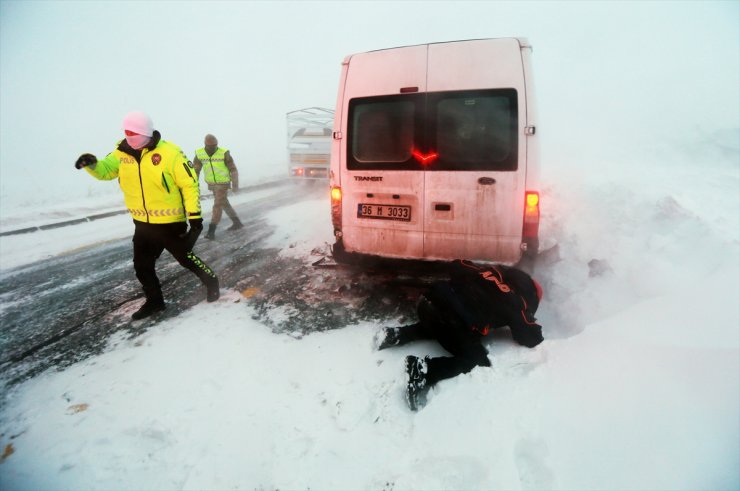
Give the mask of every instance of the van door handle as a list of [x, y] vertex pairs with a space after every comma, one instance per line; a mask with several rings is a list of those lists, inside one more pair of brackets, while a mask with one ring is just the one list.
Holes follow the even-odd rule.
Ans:
[[496, 183], [496, 179], [489, 177], [482, 177], [478, 179], [478, 183], [482, 185], [491, 185]]
[[440, 211], [450, 211], [451, 209], [451, 205], [449, 204], [441, 204], [437, 203], [439, 204], [435, 204], [435, 210]]

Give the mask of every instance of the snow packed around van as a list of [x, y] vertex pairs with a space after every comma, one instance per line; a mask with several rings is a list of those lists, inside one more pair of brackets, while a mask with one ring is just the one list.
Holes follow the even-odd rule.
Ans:
[[[544, 167], [542, 247], [552, 253], [535, 271], [546, 292], [536, 317], [544, 327], [545, 341], [532, 350], [516, 345], [505, 332], [488, 342], [492, 367], [481, 367], [433, 387], [426, 407], [413, 414], [405, 404], [403, 362], [405, 355], [445, 355], [439, 346], [428, 341], [376, 352], [373, 334], [399, 319], [387, 318], [303, 336], [275, 332], [256, 319], [248, 298], [239, 291], [224, 289], [220, 302], [201, 303], [134, 338], [114, 337], [104, 352], [60, 371], [50, 370], [13, 388], [4, 398], [0, 426], [3, 451], [0, 478], [3, 489], [735, 489], [739, 487], [740, 336], [738, 149], [734, 132], [712, 134], [692, 148], [647, 148], [627, 159], [606, 156], [595, 173], [581, 173], [578, 165], [562, 162]], [[312, 262], [311, 250], [331, 240], [328, 196], [278, 207], [266, 215], [273, 232], [268, 245], [281, 248], [280, 254]], [[82, 225], [2, 238], [3, 275], [11, 275], [25, 249], [32, 260], [57, 255], [77, 247]], [[100, 221], [92, 237], [97, 241], [126, 237], [129, 218], [124, 215]], [[237, 203], [254, 199], [256, 192], [236, 196]], [[270, 315], [276, 320], [286, 314], [277, 308]]]

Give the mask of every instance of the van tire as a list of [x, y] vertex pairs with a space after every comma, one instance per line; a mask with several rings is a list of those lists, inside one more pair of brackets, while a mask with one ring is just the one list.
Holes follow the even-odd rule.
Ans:
[[349, 254], [346, 251], [341, 240], [342, 239], [337, 239], [331, 248], [332, 255], [334, 259], [337, 263], [346, 264], [351, 262]]

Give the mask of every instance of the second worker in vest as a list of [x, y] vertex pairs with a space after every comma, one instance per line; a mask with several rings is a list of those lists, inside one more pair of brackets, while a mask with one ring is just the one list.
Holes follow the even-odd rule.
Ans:
[[232, 221], [232, 225], [227, 230], [231, 231], [241, 229], [243, 225], [228, 200], [228, 192], [230, 188], [234, 191], [238, 190], [238, 171], [228, 149], [219, 147], [217, 138], [209, 133], [204, 140], [204, 148], [196, 149], [193, 165], [198, 176], [202, 173], [209, 189], [213, 192], [214, 198], [211, 221], [209, 228], [205, 236], [206, 239], [215, 239], [215, 232], [224, 210]]

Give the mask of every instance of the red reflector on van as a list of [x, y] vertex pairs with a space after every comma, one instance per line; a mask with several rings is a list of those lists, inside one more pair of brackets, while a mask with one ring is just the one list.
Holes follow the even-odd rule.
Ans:
[[400, 89], [400, 93], [411, 93], [418, 92], [420, 88], [416, 87], [403, 87]]
[[438, 158], [438, 153], [434, 152], [430, 152], [426, 154], [426, 155], [417, 150], [413, 150], [412, 153], [415, 159], [423, 165], [426, 165], [431, 163]]

